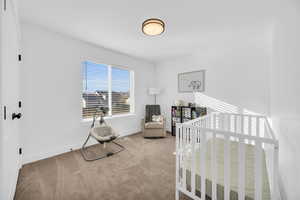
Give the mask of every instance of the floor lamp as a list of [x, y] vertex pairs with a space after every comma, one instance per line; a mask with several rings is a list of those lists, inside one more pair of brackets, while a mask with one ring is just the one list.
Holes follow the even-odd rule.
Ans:
[[160, 94], [160, 89], [158, 88], [149, 88], [149, 95], [154, 95], [155, 99], [155, 105], [156, 103], [156, 96]]

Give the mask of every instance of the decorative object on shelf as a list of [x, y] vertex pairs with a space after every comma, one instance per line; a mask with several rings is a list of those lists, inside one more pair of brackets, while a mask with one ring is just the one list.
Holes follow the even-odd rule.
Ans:
[[196, 107], [196, 103], [188, 103], [188, 106], [191, 107]]
[[175, 106], [184, 106], [184, 104], [185, 104], [183, 100], [175, 100], [174, 103]]
[[195, 71], [182, 73], [178, 74], [178, 92], [182, 93], [195, 92], [204, 92], [205, 90], [205, 70], [201, 70], [199, 71]]
[[171, 132], [174, 137], [176, 134], [176, 123], [183, 123], [193, 119], [195, 119], [201, 116], [203, 116], [207, 114], [207, 108], [205, 107], [199, 107], [181, 106], [172, 106], [171, 111]]
[[155, 18], [151, 18], [144, 21], [142, 25], [142, 30], [145, 35], [154, 36], [162, 34], [165, 30], [165, 23], [160, 19]]
[[150, 88], [148, 89], [149, 95], [154, 95], [155, 99], [155, 105], [156, 103], [156, 96], [160, 94], [161, 90], [162, 89], [156, 88]]

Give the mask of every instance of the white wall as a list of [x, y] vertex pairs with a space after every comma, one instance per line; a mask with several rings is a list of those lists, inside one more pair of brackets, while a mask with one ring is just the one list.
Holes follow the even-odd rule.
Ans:
[[122, 135], [132, 134], [140, 131], [140, 120], [144, 115], [144, 105], [148, 103], [153, 103], [154, 99], [147, 95], [147, 88], [153, 86], [154, 66], [146, 62], [115, 52], [55, 33], [34, 25], [24, 23], [22, 26], [22, 45], [24, 56], [21, 74], [21, 86], [24, 114], [21, 131], [24, 154], [24, 163], [43, 158], [67, 151], [71, 148], [79, 148], [82, 144], [87, 136], [90, 123], [85, 123], [81, 121], [81, 90], [82, 86], [81, 71], [81, 61], [88, 60], [99, 63], [112, 64], [126, 66], [135, 72], [135, 111], [136, 115], [124, 117], [115, 118], [107, 120], [113, 127], [118, 132]]
[[[163, 93], [158, 96], [158, 102], [162, 107], [164, 112], [167, 116], [167, 126], [170, 131], [170, 109], [173, 104], [175, 99], [181, 99], [190, 102], [194, 102], [194, 94], [190, 93], [177, 93], [177, 79], [178, 73], [206, 69], [206, 89], [204, 93], [196, 95], [197, 101], [216, 110], [234, 112], [245, 112], [250, 111], [262, 114], [269, 114], [269, 78], [270, 56], [270, 42], [266, 39], [268, 33], [255, 34], [252, 38], [247, 38], [233, 39], [221, 45], [196, 51], [193, 55], [170, 60], [157, 64], [156, 69], [157, 86], [163, 89]], [[215, 43], [211, 42], [212, 46]]]
[[81, 61], [86, 59], [101, 63], [125, 65], [135, 70], [136, 116], [125, 118], [116, 118], [108, 121], [123, 135], [129, 134], [139, 131], [140, 119], [144, 113], [144, 105], [153, 102], [153, 97], [147, 96], [147, 88], [153, 86], [155, 77], [156, 86], [162, 88], [163, 92], [158, 97], [158, 101], [167, 117], [167, 125], [170, 130], [170, 108], [176, 98], [191, 102], [195, 100], [193, 94], [181, 94], [177, 92], [177, 73], [206, 69], [206, 91], [202, 94], [197, 94], [196, 98], [203, 103], [212, 102], [209, 106], [216, 109], [233, 110], [239, 112], [251, 111], [257, 113], [271, 115], [274, 127], [280, 142], [280, 170], [282, 183], [281, 188], [283, 197], [287, 199], [300, 199], [296, 181], [300, 178], [297, 172], [300, 170], [299, 148], [300, 112], [300, 81], [298, 77], [300, 72], [300, 59], [299, 54], [300, 50], [299, 29], [300, 12], [299, 5], [296, 1], [290, 0], [290, 5], [281, 10], [273, 30], [273, 41], [269, 40], [268, 32], [263, 32], [252, 36], [229, 40], [224, 44], [216, 45], [212, 42], [203, 46], [208, 47], [196, 50], [193, 55], [187, 56], [165, 61], [157, 64], [154, 71], [151, 64], [136, 59], [51, 32], [33, 25], [23, 24], [22, 28], [24, 59], [21, 74], [21, 85], [24, 114], [21, 131], [24, 151], [24, 161], [28, 162], [66, 151], [80, 146], [86, 137], [89, 124], [81, 122], [80, 94], [81, 88]]
[[300, 169], [300, 147], [299, 143], [300, 139], [300, 81], [299, 77], [300, 73], [300, 25], [300, 7], [299, 2], [291, 0], [283, 2], [285, 6], [280, 9], [274, 28], [273, 34], [273, 49], [271, 75], [271, 115], [274, 128], [280, 143], [280, 154], [279, 158], [281, 181], [281, 192], [284, 199], [294, 200], [295, 199], [300, 199], [299, 183], [300, 175], [299, 173]]

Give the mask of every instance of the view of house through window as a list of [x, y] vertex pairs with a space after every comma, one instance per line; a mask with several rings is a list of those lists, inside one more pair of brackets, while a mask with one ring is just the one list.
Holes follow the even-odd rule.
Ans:
[[112, 115], [117, 114], [126, 113], [130, 112], [130, 72], [127, 70], [120, 69], [112, 67], [111, 72], [111, 82], [112, 94], [111, 92], [112, 105], [111, 107]]
[[92, 118], [97, 108], [102, 107], [108, 108], [106, 115], [112, 115], [129, 113], [131, 112], [130, 91], [130, 86], [131, 74], [129, 70], [121, 69], [113, 66], [102, 64], [98, 64], [87, 61], [83, 62], [83, 80], [82, 103], [82, 114], [83, 118]]

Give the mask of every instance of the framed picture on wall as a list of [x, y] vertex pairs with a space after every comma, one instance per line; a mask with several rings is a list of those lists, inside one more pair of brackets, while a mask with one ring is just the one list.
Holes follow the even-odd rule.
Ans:
[[195, 71], [182, 73], [178, 74], [178, 92], [180, 93], [199, 92], [204, 92], [205, 90], [205, 70], [198, 70], [200, 71]]

